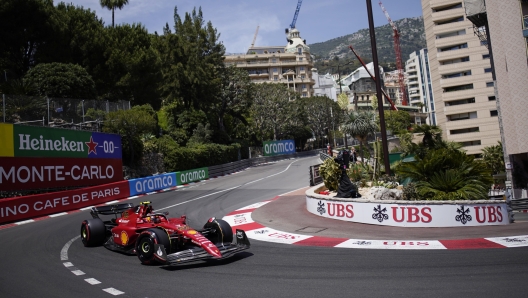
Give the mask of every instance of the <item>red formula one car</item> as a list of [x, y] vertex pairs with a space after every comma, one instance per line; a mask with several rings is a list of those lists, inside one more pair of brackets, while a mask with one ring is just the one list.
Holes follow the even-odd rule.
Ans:
[[[138, 256], [139, 260], [144, 264], [154, 264], [177, 265], [200, 260], [221, 259], [229, 257], [251, 246], [244, 230], [236, 230], [236, 242], [233, 243], [233, 232], [231, 226], [222, 219], [210, 218], [201, 230], [193, 229], [186, 224], [186, 217], [176, 218], [167, 218], [168, 212], [162, 213], [154, 213], [150, 202], [143, 202], [136, 206], [130, 203], [107, 206], [93, 207], [90, 212], [93, 219], [84, 220], [81, 226], [81, 238], [84, 246], [97, 246], [102, 245], [111, 250]], [[107, 221], [100, 220], [99, 215], [113, 215], [114, 217]]]

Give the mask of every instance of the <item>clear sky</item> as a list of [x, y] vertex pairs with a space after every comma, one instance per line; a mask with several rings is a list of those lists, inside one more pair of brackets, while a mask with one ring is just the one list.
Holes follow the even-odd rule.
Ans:
[[[183, 18], [186, 12], [191, 12], [194, 7], [201, 7], [205, 22], [210, 21], [220, 34], [220, 38], [229, 53], [244, 53], [251, 44], [258, 25], [259, 29], [255, 46], [277, 46], [286, 45], [284, 30], [291, 24], [297, 5], [298, 0], [268, 0], [264, 1], [248, 0], [194, 0], [190, 1], [160, 0], [129, 0], [129, 4], [121, 10], [115, 10], [115, 23], [142, 23], [148, 30], [150, 34], [156, 32], [160, 33], [167, 22], [172, 30], [174, 23], [174, 7], [178, 6], [178, 14]], [[368, 22], [366, 0], [304, 0], [297, 19], [296, 27], [308, 44], [326, 41], [338, 37], [353, 33], [361, 29], [368, 28]], [[393, 20], [409, 17], [422, 16], [421, 0], [384, 0], [383, 4]], [[99, 0], [70, 0], [65, 2], [69, 3], [96, 11], [97, 16], [103, 19], [106, 25], [111, 25], [112, 21], [111, 11], [101, 7]], [[372, 0], [372, 5], [375, 27], [387, 24], [387, 20], [378, 4], [379, 0]], [[55, 5], [61, 1], [55, 0]]]

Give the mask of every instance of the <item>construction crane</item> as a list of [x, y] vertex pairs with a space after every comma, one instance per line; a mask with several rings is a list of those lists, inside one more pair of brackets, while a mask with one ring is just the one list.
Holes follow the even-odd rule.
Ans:
[[259, 25], [258, 25], [255, 32], [253, 40], [251, 44], [251, 48], [253, 48], [258, 34], [259, 29]]
[[386, 17], [390, 24], [393, 30], [393, 35], [395, 52], [396, 56], [396, 66], [397, 70], [401, 96], [402, 101], [402, 105], [406, 106], [408, 103], [407, 95], [405, 85], [405, 81], [403, 67], [402, 62], [400, 42], [400, 35], [395, 24], [391, 19], [387, 11], [380, 0], [379, 4]]
[[302, 0], [298, 0], [297, 6], [294, 15], [292, 22], [290, 25], [290, 28], [286, 28], [285, 30], [286, 34], [288, 34], [290, 29], [294, 29], [300, 9], [302, 2]]
[[[356, 57], [360, 62], [371, 78], [372, 80], [376, 82], [376, 78], [374, 76], [369, 70], [367, 66], [360, 56], [359, 55], [354, 49], [351, 44], [350, 46], [349, 44], [349, 49], [353, 52]], [[390, 105], [390, 109], [393, 110], [397, 111], [398, 110], [391, 98], [387, 94], [385, 91], [386, 90], [381, 89], [382, 92], [385, 97], [389, 102]]]

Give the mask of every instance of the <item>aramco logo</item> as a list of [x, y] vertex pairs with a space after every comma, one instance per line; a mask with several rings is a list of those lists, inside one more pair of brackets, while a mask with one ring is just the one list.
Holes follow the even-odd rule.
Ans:
[[285, 154], [291, 154], [295, 153], [295, 144], [294, 140], [281, 140], [277, 141], [268, 141], [264, 142], [264, 156], [269, 156]]

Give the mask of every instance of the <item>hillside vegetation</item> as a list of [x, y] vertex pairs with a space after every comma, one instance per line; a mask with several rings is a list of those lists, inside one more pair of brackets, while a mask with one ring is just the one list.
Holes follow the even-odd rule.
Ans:
[[[351, 44], [365, 62], [372, 61], [370, 36], [368, 27], [351, 34], [336, 38], [323, 42], [310, 44], [311, 53], [316, 57], [315, 67], [322, 73], [328, 72], [333, 73], [337, 73], [337, 61], [342, 64], [348, 61], [357, 59], [348, 47]], [[406, 18], [395, 21], [400, 34], [400, 43], [402, 54], [402, 60], [406, 61], [411, 53], [426, 47], [426, 42], [423, 22], [423, 18], [421, 17]], [[378, 57], [380, 64], [386, 68], [386, 71], [394, 70], [396, 60], [393, 39], [393, 31], [390, 25], [386, 24], [375, 28]], [[344, 73], [348, 73], [358, 67], [359, 63], [355, 61], [355, 63], [340, 68], [340, 72]]]

